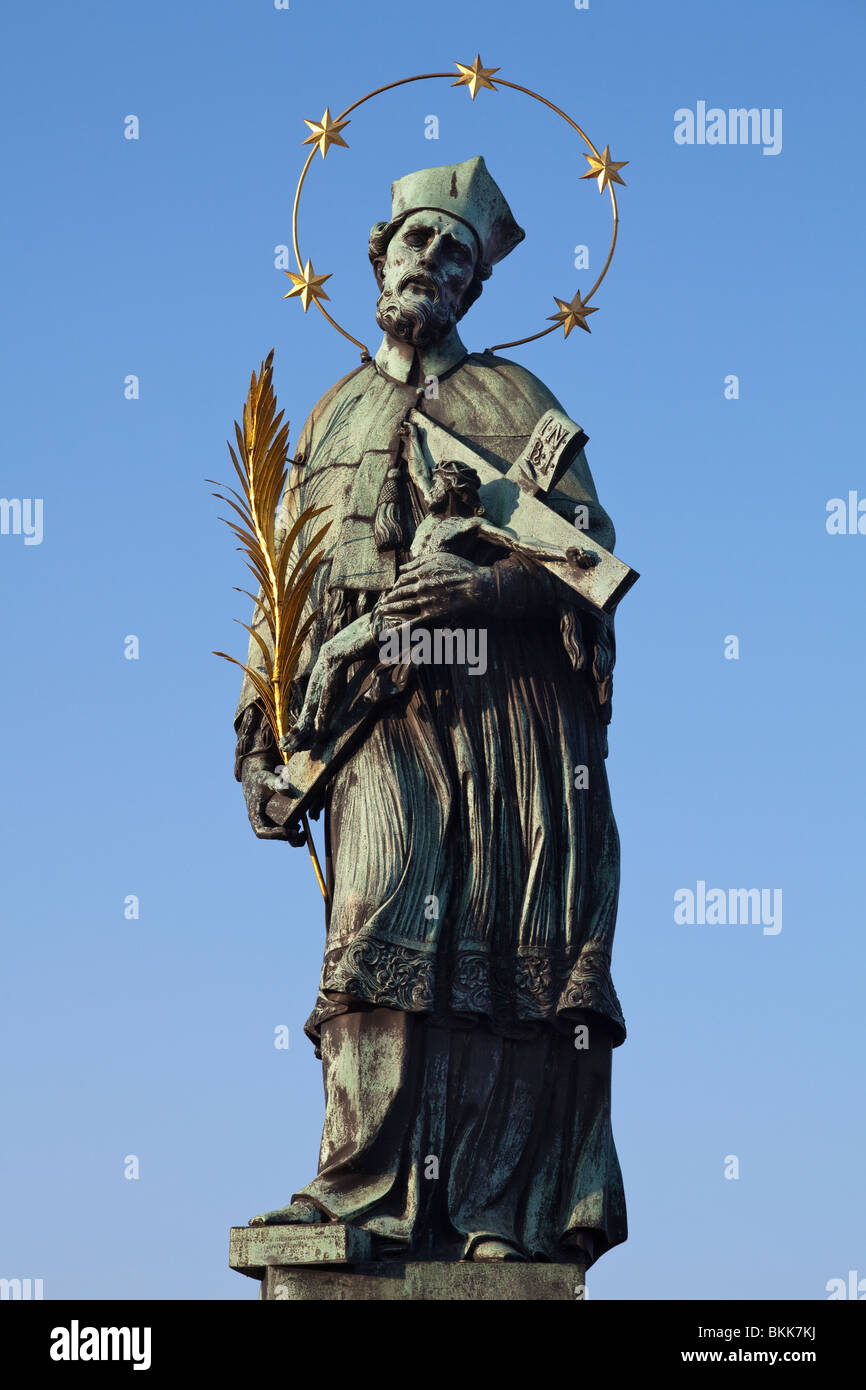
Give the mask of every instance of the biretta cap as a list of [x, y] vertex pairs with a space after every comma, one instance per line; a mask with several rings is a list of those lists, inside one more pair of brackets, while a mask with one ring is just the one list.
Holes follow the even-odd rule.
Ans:
[[525, 238], [525, 232], [517, 224], [503, 195], [487, 169], [483, 157], [476, 156], [461, 163], [420, 170], [406, 175], [392, 183], [392, 220], [425, 209], [439, 210], [459, 219], [474, 231], [480, 245], [482, 258], [489, 266], [499, 262]]

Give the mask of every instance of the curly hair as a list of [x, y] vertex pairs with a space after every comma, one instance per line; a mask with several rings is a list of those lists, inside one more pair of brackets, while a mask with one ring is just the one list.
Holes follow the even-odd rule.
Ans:
[[[380, 291], [383, 285], [382, 276], [382, 266], [390, 241], [411, 213], [407, 212], [389, 222], [378, 222], [372, 228], [369, 235], [368, 254]], [[472, 280], [465, 291], [460, 307], [460, 315], [463, 316], [482, 293], [483, 284], [492, 275], [492, 266], [483, 261], [479, 253], [477, 258]]]
[[479, 500], [480, 478], [476, 470], [462, 461], [454, 460], [442, 460], [435, 465], [432, 471], [432, 478], [442, 478], [449, 490], [457, 494], [467, 506], [474, 509], [476, 516], [484, 513]]

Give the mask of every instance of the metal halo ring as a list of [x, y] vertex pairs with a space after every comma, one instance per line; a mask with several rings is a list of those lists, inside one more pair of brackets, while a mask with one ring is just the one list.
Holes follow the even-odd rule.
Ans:
[[540, 94], [524, 86], [497, 77], [495, 83], [490, 79], [499, 68], [483, 69], [478, 55], [474, 65], [455, 64], [461, 76], [454, 82], [454, 72], [437, 72], [414, 75], [380, 86], [353, 102], [332, 120], [327, 107], [321, 122], [305, 121], [313, 133], [301, 143], [313, 145], [298, 179], [292, 210], [292, 238], [298, 274], [286, 271], [296, 286], [284, 298], [301, 296], [305, 313], [312, 301], [332, 327], [361, 350], [362, 361], [370, 360], [371, 355], [367, 346], [344, 329], [326, 310], [320, 300], [329, 298], [320, 285], [331, 275], [314, 276], [309, 259], [304, 269], [298, 238], [298, 214], [301, 193], [317, 148], [325, 158], [329, 144], [346, 145], [339, 132], [351, 113], [375, 96], [413, 82], [451, 78], [451, 86], [468, 85], [473, 101], [478, 90], [504, 87], [525, 94], [554, 112], [580, 136], [590, 150], [590, 168], [581, 178], [598, 177], [599, 191], [609, 190], [612, 210], [612, 236], [607, 256], [601, 271], [587, 295], [582, 298], [578, 292], [570, 306], [557, 298], [560, 310], [549, 327], [519, 339], [493, 345], [489, 352], [521, 345], [537, 340], [563, 326], [566, 338], [574, 326], [579, 326], [590, 332], [582, 311], [595, 312], [590, 302], [607, 274], [617, 241], [619, 216], [614, 183], [624, 184], [617, 171], [628, 161], [616, 163], [609, 159], [609, 146], [601, 156], [596, 147], [580, 126], [555, 104]]

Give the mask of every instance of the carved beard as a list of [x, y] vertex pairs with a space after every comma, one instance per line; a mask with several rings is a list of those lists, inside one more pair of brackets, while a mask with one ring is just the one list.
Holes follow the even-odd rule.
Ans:
[[377, 301], [376, 321], [382, 330], [397, 339], [417, 347], [423, 347], [439, 341], [448, 334], [457, 321], [457, 315], [452, 307], [441, 297], [418, 298], [416, 294], [403, 297], [397, 289], [385, 289]]

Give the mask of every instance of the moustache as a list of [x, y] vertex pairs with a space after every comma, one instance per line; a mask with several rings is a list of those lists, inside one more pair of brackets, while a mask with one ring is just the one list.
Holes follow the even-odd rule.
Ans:
[[408, 273], [399, 280], [395, 291], [398, 297], [402, 298], [408, 290], [421, 291], [425, 297], [432, 298], [434, 302], [438, 302], [441, 297], [441, 289], [439, 284], [433, 276], [424, 272], [417, 271]]

